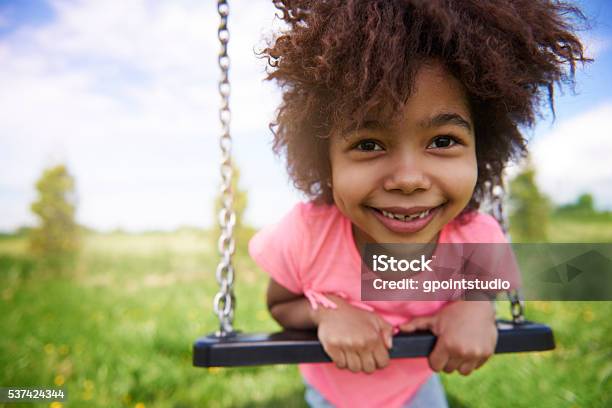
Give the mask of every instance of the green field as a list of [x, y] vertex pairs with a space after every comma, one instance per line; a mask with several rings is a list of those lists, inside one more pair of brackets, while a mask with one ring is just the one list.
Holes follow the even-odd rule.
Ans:
[[[191, 345], [194, 338], [217, 329], [217, 322], [212, 313], [212, 298], [217, 289], [214, 275], [217, 259], [212, 240], [204, 233], [185, 231], [176, 233], [126, 234], [96, 234], [87, 236], [74, 272], [60, 276], [40, 267], [28, 256], [24, 238], [0, 238], [0, 386], [63, 386], [68, 392], [68, 402], [51, 406], [86, 407], [305, 407], [302, 384], [296, 366], [269, 366], [240, 369], [196, 369], [191, 367]], [[528, 302], [527, 313], [530, 319], [549, 323], [554, 329], [558, 347], [552, 352], [496, 356], [480, 370], [468, 377], [455, 374], [442, 376], [453, 407], [612, 407], [612, 302]], [[279, 329], [267, 314], [264, 300], [265, 276], [241, 250], [234, 261], [238, 272], [236, 291], [238, 300], [235, 325], [243, 331], [267, 331]], [[552, 242], [612, 242], [612, 223], [588, 223], [557, 218], [551, 226]], [[502, 302], [497, 308], [504, 313], [507, 308]]]

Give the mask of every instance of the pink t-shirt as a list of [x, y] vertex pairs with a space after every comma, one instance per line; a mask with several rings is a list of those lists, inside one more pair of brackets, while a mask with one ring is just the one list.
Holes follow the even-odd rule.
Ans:
[[[249, 253], [256, 263], [278, 283], [290, 291], [299, 294], [325, 293], [342, 294], [352, 305], [376, 312], [395, 328], [416, 316], [431, 315], [444, 306], [445, 301], [361, 301], [361, 257], [355, 245], [350, 220], [340, 212], [335, 205], [320, 205], [300, 202], [277, 223], [263, 228], [249, 241]], [[354, 373], [347, 369], [339, 369], [332, 363], [314, 363], [300, 364], [299, 368], [306, 381], [313, 386], [330, 402], [338, 407], [370, 407], [374, 406], [401, 407], [432, 374], [426, 358], [391, 359], [388, 366], [371, 374]], [[440, 233], [438, 243], [494, 243], [507, 242], [497, 221], [489, 215], [476, 211], [466, 224], [462, 224], [455, 220], [447, 224]]]

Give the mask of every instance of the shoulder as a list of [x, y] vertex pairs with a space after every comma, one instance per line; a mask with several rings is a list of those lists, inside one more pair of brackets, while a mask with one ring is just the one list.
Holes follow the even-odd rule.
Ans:
[[341, 220], [341, 214], [335, 205], [323, 205], [312, 202], [298, 202], [275, 223], [265, 226], [254, 235], [249, 244], [251, 252], [257, 252], [272, 249], [284, 252], [300, 253], [306, 248], [311, 245], [311, 241], [321, 241]]
[[341, 221], [343, 216], [336, 206], [333, 204], [318, 204], [311, 201], [309, 202], [302, 202], [297, 204], [295, 209], [299, 214], [300, 219], [306, 228], [314, 230], [321, 233], [326, 227]]
[[507, 240], [499, 223], [494, 217], [486, 213], [478, 211], [471, 211], [456, 218], [445, 227], [446, 237], [449, 242], [480, 243], [505, 243]]
[[310, 231], [315, 231], [320, 232], [321, 227], [326, 224], [332, 223], [338, 220], [341, 215], [339, 211], [335, 205], [317, 204], [311, 201], [306, 202], [298, 202], [276, 222], [270, 225], [263, 227], [261, 231], [268, 231], [273, 230], [280, 234], [284, 230], [287, 232], [291, 231], [294, 234], [304, 234]]
[[338, 216], [339, 212], [334, 205], [319, 205], [312, 202], [299, 202], [292, 207], [278, 222], [263, 228], [252, 237], [249, 243], [249, 253], [255, 262], [280, 284], [294, 293], [300, 293], [303, 285], [303, 270], [316, 259], [318, 253], [325, 247], [324, 243], [339, 220]]
[[301, 282], [300, 277], [301, 261], [299, 256], [302, 251], [305, 233], [304, 212], [303, 204], [299, 203], [295, 205], [276, 222], [265, 226], [255, 233], [248, 243], [248, 250], [249, 254], [256, 264], [269, 274], [272, 279], [285, 288], [294, 293], [301, 293]]

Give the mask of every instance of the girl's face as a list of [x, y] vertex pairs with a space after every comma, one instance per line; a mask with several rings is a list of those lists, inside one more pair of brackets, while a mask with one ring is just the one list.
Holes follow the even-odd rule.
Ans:
[[356, 243], [360, 246], [366, 242], [389, 243], [434, 243], [442, 227], [460, 213], [471, 199], [477, 179], [474, 127], [463, 86], [440, 65], [423, 65], [417, 74], [414, 91], [404, 107], [402, 117], [396, 123], [381, 123], [375, 116], [368, 118], [363, 128], [354, 130], [342, 136], [332, 136], [330, 143], [330, 158], [332, 170], [332, 187], [334, 200], [340, 211], [352, 221]]

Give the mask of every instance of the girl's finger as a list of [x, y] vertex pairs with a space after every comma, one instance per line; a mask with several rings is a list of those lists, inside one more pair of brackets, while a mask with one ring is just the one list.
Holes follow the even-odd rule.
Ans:
[[418, 330], [433, 330], [433, 324], [435, 320], [435, 316], [421, 316], [413, 319], [409, 322], [403, 324], [399, 326], [401, 331], [410, 332]]
[[346, 357], [347, 365], [350, 371], [354, 372], [358, 372], [362, 371], [361, 360], [358, 354], [354, 352], [350, 351], [346, 351], [344, 352]]
[[470, 360], [464, 362], [459, 366], [458, 370], [460, 374], [466, 376], [470, 374], [475, 369], [479, 362], [479, 360]]
[[451, 373], [460, 367], [460, 366], [466, 361], [455, 357], [450, 357], [443, 369], [443, 371], [450, 374]]
[[364, 350], [366, 351], [360, 351], [358, 352], [361, 362], [361, 366], [363, 371], [368, 374], [373, 373], [376, 369], [376, 364], [373, 353], [370, 351]]
[[436, 345], [430, 355], [428, 360], [431, 369], [436, 372], [440, 372], [446, 365], [449, 359], [449, 354], [446, 348], [442, 346], [437, 341]]
[[390, 324], [386, 324], [388, 325], [382, 327], [380, 332], [385, 345], [388, 349], [392, 349], [393, 335], [393, 328]]
[[488, 361], [489, 357], [482, 357], [478, 362], [475, 367], [475, 369], [478, 369]]
[[377, 320], [376, 325], [378, 330], [381, 334], [388, 348], [392, 348], [392, 339], [394, 328], [394, 326], [389, 323], [381, 317], [377, 315]]
[[346, 357], [342, 349], [338, 347], [324, 347], [324, 350], [336, 365], [337, 368], [342, 369], [346, 368], [347, 364]]
[[343, 350], [339, 349], [336, 353], [336, 358], [333, 360], [336, 362], [336, 366], [340, 369], [344, 369], [347, 368], [347, 359], [345, 354]]
[[389, 352], [384, 346], [380, 345], [376, 347], [373, 353], [374, 358], [376, 365], [377, 368], [383, 368], [387, 366], [389, 362]]

